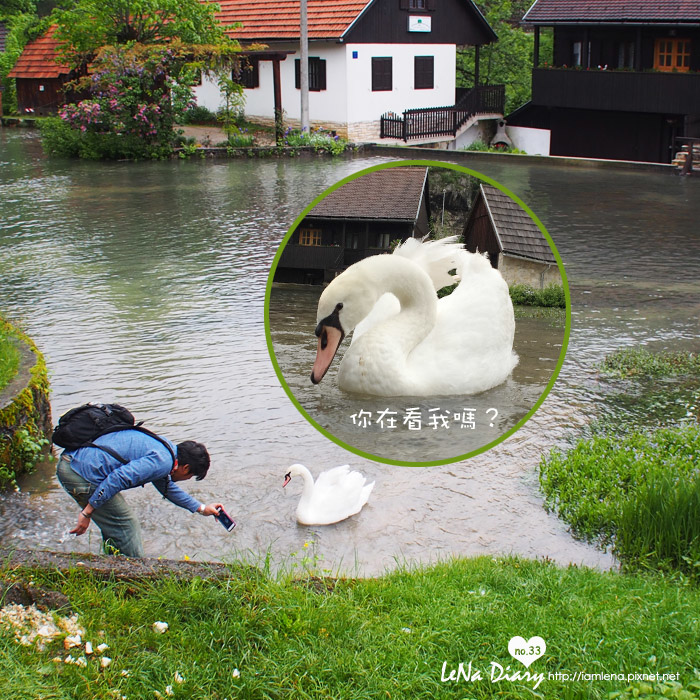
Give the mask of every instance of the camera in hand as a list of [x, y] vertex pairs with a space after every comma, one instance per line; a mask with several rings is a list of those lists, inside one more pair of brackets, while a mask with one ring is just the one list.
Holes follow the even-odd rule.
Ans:
[[236, 525], [235, 521], [229, 516], [223, 508], [219, 508], [216, 518], [223, 526], [229, 532], [233, 530]]

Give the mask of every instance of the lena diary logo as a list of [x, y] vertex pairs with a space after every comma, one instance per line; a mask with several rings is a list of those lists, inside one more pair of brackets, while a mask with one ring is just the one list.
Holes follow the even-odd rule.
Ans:
[[532, 637], [527, 641], [523, 638], [519, 636], [515, 636], [509, 641], [508, 650], [511, 656], [523, 664], [527, 669], [536, 660], [545, 654], [546, 648], [546, 642], [539, 636]]
[[441, 682], [475, 682], [489, 679], [491, 683], [497, 683], [503, 681], [524, 681], [533, 683], [533, 690], [537, 689], [544, 679], [544, 673], [536, 673], [528, 670], [531, 664], [543, 656], [546, 651], [546, 643], [540, 636], [534, 636], [527, 640], [520, 636], [513, 636], [508, 644], [508, 652], [516, 660], [523, 664], [526, 670], [512, 669], [509, 665], [505, 667], [496, 661], [491, 661], [487, 670], [483, 671], [475, 666], [471, 660], [466, 664], [462, 661], [456, 666], [452, 666], [446, 661], [442, 663]]

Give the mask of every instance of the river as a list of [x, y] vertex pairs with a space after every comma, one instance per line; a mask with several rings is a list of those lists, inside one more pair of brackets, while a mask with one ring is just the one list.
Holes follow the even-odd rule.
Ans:
[[[375, 575], [402, 562], [427, 561], [452, 555], [515, 554], [602, 567], [612, 566], [612, 557], [572, 538], [563, 523], [543, 511], [535, 473], [541, 454], [563, 443], [596, 416], [612, 388], [598, 376], [596, 365], [608, 351], [631, 345], [667, 349], [697, 347], [700, 264], [700, 179], [661, 173], [542, 165], [515, 158], [473, 159], [459, 155], [459, 163], [496, 179], [524, 200], [546, 225], [566, 266], [572, 297], [572, 331], [567, 357], [552, 392], [527, 424], [503, 443], [464, 462], [429, 468], [389, 466], [355, 456], [318, 433], [297, 411], [280, 386], [267, 352], [262, 311], [268, 270], [280, 241], [300, 211], [327, 187], [353, 172], [394, 158], [388, 156], [208, 161], [198, 159], [150, 163], [90, 163], [47, 160], [33, 132], [0, 128], [0, 308], [7, 317], [22, 324], [46, 356], [51, 374], [53, 418], [87, 400], [116, 401], [129, 407], [146, 425], [175, 440], [196, 439], [207, 444], [213, 459], [207, 479], [184, 484], [201, 501], [221, 500], [239, 524], [231, 535], [211, 520], [192, 516], [161, 500], [150, 486], [126, 495], [141, 517], [147, 555], [205, 560], [262, 559], [269, 553], [278, 566], [292, 566], [304, 558], [325, 571]], [[80, 538], [67, 535], [78, 515], [73, 503], [58, 485], [50, 463], [20, 482], [20, 492], [0, 495], [0, 543], [66, 551], [100, 551], [96, 528]], [[283, 473], [296, 460], [316, 471], [347, 462], [377, 482], [369, 503], [358, 517], [323, 529], [298, 526], [293, 516], [300, 491], [298, 480], [282, 490]]]

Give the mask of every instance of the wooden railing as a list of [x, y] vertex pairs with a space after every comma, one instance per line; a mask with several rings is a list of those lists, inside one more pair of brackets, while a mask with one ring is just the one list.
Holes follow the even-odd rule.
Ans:
[[505, 89], [503, 85], [496, 86], [482, 86], [474, 88], [466, 93], [455, 105], [451, 106], [405, 110], [402, 117], [392, 113], [383, 114], [380, 120], [380, 137], [400, 139], [406, 141], [410, 139], [445, 136], [455, 136], [460, 127], [473, 117], [480, 114], [503, 114], [505, 99]]

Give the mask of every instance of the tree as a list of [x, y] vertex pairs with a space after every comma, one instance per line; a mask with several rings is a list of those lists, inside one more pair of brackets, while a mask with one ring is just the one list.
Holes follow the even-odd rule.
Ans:
[[229, 39], [214, 15], [219, 6], [194, 0], [76, 0], [53, 12], [52, 19], [57, 26], [54, 36], [62, 43], [62, 58], [83, 72], [83, 76], [67, 86], [77, 94], [90, 94], [76, 105], [65, 105], [59, 114], [60, 120], [52, 120], [42, 130], [45, 148], [52, 153], [91, 158], [153, 158], [169, 155], [176, 137], [175, 127], [187, 107], [194, 104], [192, 90], [195, 73], [202, 69], [220, 73], [231, 72], [227, 62], [240, 52], [239, 42]]
[[100, 47], [108, 45], [124, 45], [132, 42], [144, 44], [162, 43], [176, 38], [186, 44], [199, 45], [209, 44], [216, 45], [226, 42], [225, 29], [216, 19], [215, 13], [219, 8], [215, 3], [203, 3], [197, 0], [66, 0], [62, 8], [54, 11], [52, 18], [58, 29], [55, 35], [63, 45], [63, 52], [66, 57], [79, 61], [88, 59], [97, 52]]
[[[498, 41], [483, 47], [480, 53], [480, 82], [488, 84], [504, 84], [506, 88], [506, 114], [518, 108], [530, 99], [534, 35], [520, 26], [520, 21], [531, 5], [531, 0], [483, 0], [481, 4], [485, 17], [498, 36]], [[463, 50], [458, 52], [457, 63], [457, 79], [459, 87], [471, 87], [475, 84], [474, 51]]]

